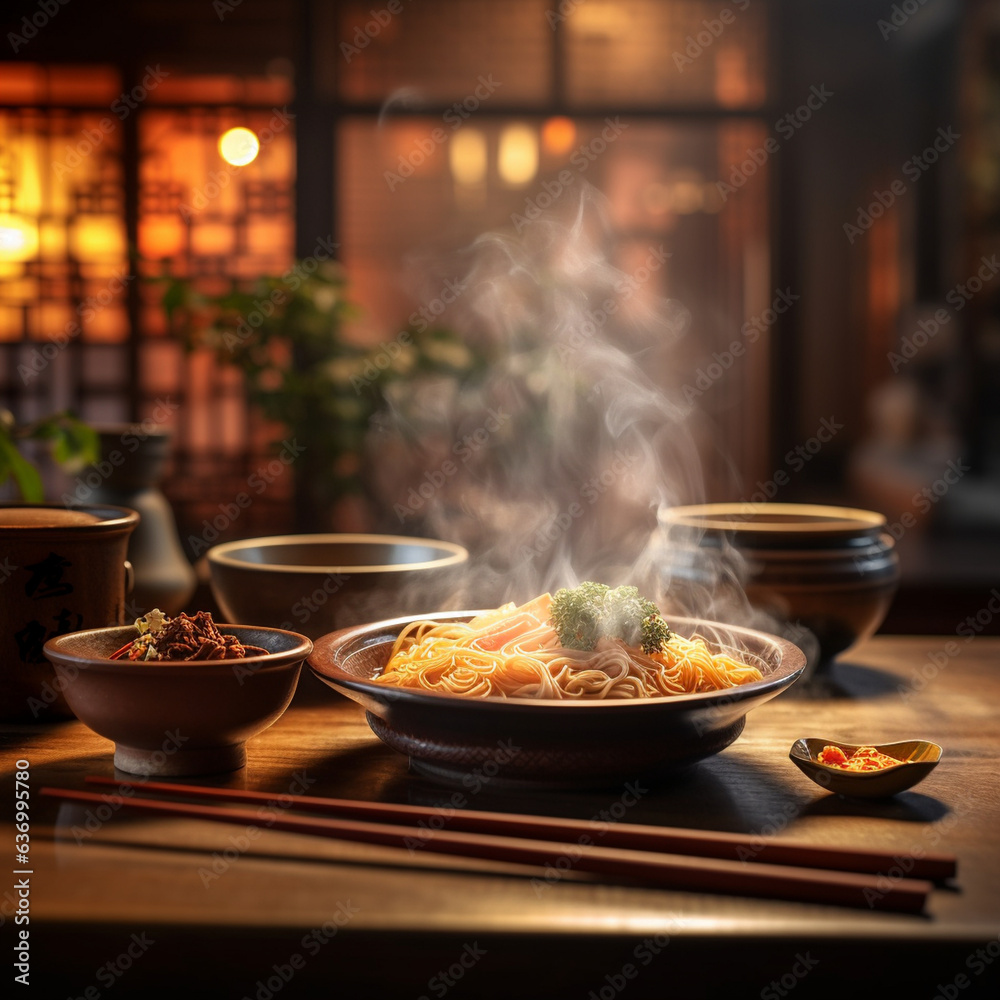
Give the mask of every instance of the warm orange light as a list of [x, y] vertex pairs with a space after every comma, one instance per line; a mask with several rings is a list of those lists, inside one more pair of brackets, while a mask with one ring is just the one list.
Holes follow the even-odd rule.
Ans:
[[528, 125], [515, 124], [505, 127], [500, 136], [498, 158], [498, 172], [502, 180], [508, 185], [514, 187], [526, 185], [534, 178], [538, 167], [538, 142], [536, 134]]
[[74, 220], [71, 228], [70, 243], [72, 253], [77, 260], [91, 262], [125, 257], [125, 247], [123, 222], [119, 217], [111, 215], [81, 215]]
[[544, 150], [548, 153], [554, 155], [561, 155], [568, 152], [573, 146], [576, 139], [576, 128], [573, 122], [567, 117], [552, 117], [546, 121], [542, 130], [542, 142]]
[[225, 161], [235, 166], [244, 166], [256, 159], [260, 149], [260, 144], [257, 136], [252, 130], [242, 127], [237, 127], [228, 130], [220, 136], [218, 146], [220, 154]]
[[456, 182], [461, 185], [474, 186], [482, 183], [486, 177], [487, 167], [487, 144], [485, 135], [479, 130], [468, 126], [454, 135], [449, 145], [449, 159], [451, 172]]
[[26, 261], [36, 256], [38, 249], [38, 227], [30, 221], [20, 216], [8, 213], [0, 215], [0, 261]]

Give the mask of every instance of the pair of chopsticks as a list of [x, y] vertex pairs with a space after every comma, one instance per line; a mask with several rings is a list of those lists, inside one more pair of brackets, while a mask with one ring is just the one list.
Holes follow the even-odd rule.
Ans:
[[[126, 782], [89, 775], [88, 784], [122, 787], [126, 785], [156, 795], [270, 806], [268, 813], [229, 805], [209, 805], [133, 796], [119, 796], [121, 807], [151, 813], [248, 825], [265, 824], [272, 829], [356, 842], [411, 848], [416, 843], [427, 852], [561, 869], [566, 866], [613, 880], [667, 888], [834, 904], [900, 912], [921, 913], [934, 881], [954, 877], [957, 863], [953, 855], [927, 853], [907, 859], [907, 877], [895, 877], [901, 859], [884, 851], [759, 840], [743, 835], [621, 823], [608, 825], [573, 819], [456, 809], [441, 827], [441, 812], [435, 808], [156, 782]], [[41, 794], [68, 801], [106, 803], [108, 797], [98, 792], [42, 787]], [[320, 815], [294, 815], [291, 809]]]

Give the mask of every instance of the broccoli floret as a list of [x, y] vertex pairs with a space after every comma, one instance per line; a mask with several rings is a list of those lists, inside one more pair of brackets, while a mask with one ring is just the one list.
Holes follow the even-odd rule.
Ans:
[[564, 648], [592, 650], [600, 638], [616, 638], [632, 646], [640, 644], [646, 653], [658, 652], [673, 634], [654, 603], [640, 596], [637, 588], [624, 586], [612, 589], [605, 585], [588, 581], [574, 588], [563, 588], [556, 593], [551, 604], [550, 619]]

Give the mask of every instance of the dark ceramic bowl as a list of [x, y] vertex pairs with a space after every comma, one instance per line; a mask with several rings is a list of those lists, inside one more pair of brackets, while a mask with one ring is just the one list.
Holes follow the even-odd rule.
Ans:
[[[759, 664], [765, 678], [723, 691], [638, 700], [566, 701], [491, 698], [479, 699], [384, 686], [370, 680], [386, 666], [395, 637], [412, 618], [401, 618], [343, 630], [318, 639], [308, 664], [319, 679], [364, 706], [373, 732], [391, 747], [410, 757], [412, 767], [423, 773], [470, 788], [489, 779], [492, 787], [604, 787], [629, 779], [654, 778], [721, 751], [743, 731], [747, 712], [779, 694], [797, 678], [805, 666], [805, 656], [791, 642], [746, 628], [732, 628], [695, 619], [670, 619], [671, 628], [684, 635], [701, 634], [717, 648], [725, 647]], [[438, 621], [467, 621], [478, 612], [451, 612], [433, 616]]]
[[672, 586], [702, 588], [715, 586], [717, 581], [742, 576], [749, 603], [781, 622], [811, 631], [819, 642], [819, 660], [824, 663], [875, 632], [888, 612], [898, 584], [899, 573], [893, 538], [885, 531], [885, 516], [871, 511], [821, 505], [765, 503], [720, 503], [672, 508], [663, 514], [667, 532], [667, 557], [676, 561], [667, 568]]
[[375, 606], [393, 614], [420, 611], [445, 598], [468, 560], [468, 552], [458, 544], [415, 537], [359, 534], [307, 534], [255, 538], [221, 544], [207, 551], [213, 593], [226, 619], [239, 622], [255, 622], [296, 630], [314, 638], [340, 628], [371, 619]]
[[234, 634], [243, 643], [268, 649], [268, 654], [233, 660], [135, 662], [109, 659], [110, 655], [139, 634], [134, 626], [95, 629], [58, 636], [45, 643], [45, 652], [63, 679], [65, 697], [71, 709], [88, 727], [115, 743], [115, 766], [121, 770], [144, 775], [196, 775], [236, 770], [246, 763], [245, 741], [271, 726], [288, 707], [298, 682], [302, 662], [312, 650], [312, 641], [302, 635], [277, 629], [219, 624], [220, 632]]
[[[792, 745], [789, 756], [799, 769], [816, 783], [833, 793], [860, 798], [885, 798], [911, 788], [926, 777], [939, 764], [943, 749], [935, 743], [917, 740], [878, 744], [852, 744], [834, 740], [815, 738], [801, 738]], [[876, 750], [898, 759], [902, 762], [878, 771], [862, 772], [847, 771], [821, 763], [817, 758], [825, 746], [837, 746], [849, 757], [863, 745], [874, 746]]]

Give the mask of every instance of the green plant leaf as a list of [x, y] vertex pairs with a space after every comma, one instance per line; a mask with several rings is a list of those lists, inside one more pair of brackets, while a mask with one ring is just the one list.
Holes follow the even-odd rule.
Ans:
[[0, 482], [4, 481], [12, 474], [23, 499], [30, 503], [41, 503], [44, 498], [44, 489], [41, 477], [33, 465], [22, 456], [12, 441], [7, 437], [0, 435]]

